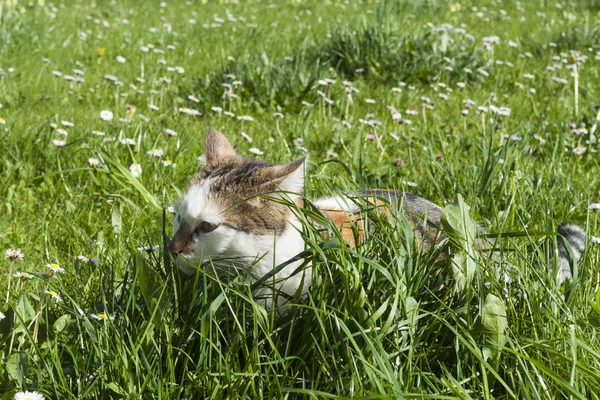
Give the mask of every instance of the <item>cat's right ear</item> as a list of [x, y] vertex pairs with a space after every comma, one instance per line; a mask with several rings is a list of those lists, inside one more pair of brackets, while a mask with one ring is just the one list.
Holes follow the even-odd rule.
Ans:
[[204, 157], [206, 165], [213, 167], [231, 158], [236, 156], [234, 148], [224, 135], [215, 130], [210, 130], [207, 134], [205, 138]]

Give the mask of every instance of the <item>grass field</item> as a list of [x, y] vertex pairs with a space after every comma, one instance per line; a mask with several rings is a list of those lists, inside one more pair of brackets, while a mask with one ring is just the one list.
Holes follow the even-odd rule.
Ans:
[[[600, 222], [593, 205], [600, 201], [597, 125], [600, 115], [600, 8], [596, 1], [301, 1], [53, 1], [0, 1], [0, 250], [21, 249], [22, 257], [0, 259], [0, 399], [12, 399], [17, 391], [36, 391], [50, 399], [365, 398], [469, 399], [473, 398], [600, 399], [600, 259], [596, 243]], [[378, 230], [356, 251], [308, 232], [307, 260], [313, 263], [316, 282], [306, 299], [284, 318], [277, 318], [252, 300], [250, 286], [241, 279], [225, 282], [204, 273], [183, 282], [164, 251], [165, 235], [172, 235], [169, 207], [200, 167], [204, 133], [217, 128], [235, 144], [239, 154], [283, 163], [310, 152], [306, 191], [308, 198], [364, 187], [403, 188], [445, 206], [461, 194], [472, 216], [496, 236], [514, 281], [496, 278], [497, 265], [488, 252], [475, 252], [474, 275], [462, 290], [455, 276], [435, 262], [435, 254], [418, 252], [410, 231], [394, 221], [378, 221]], [[556, 246], [555, 226], [564, 220], [579, 223], [592, 239], [572, 281], [559, 285], [545, 267]]]

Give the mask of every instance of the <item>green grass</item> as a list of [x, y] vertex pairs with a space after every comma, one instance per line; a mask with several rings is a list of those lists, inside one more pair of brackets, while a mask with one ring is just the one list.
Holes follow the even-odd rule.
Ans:
[[[0, 127], [0, 249], [22, 249], [24, 260], [0, 260], [0, 310], [7, 316], [0, 323], [0, 399], [11, 399], [17, 390], [35, 390], [52, 399], [343, 398], [473, 398], [600, 398], [600, 296], [597, 247], [591, 242], [572, 282], [559, 286], [544, 267], [555, 247], [554, 230], [559, 222], [570, 220], [598, 236], [600, 220], [587, 206], [600, 200], [598, 151], [599, 11], [596, 2], [501, 2], [381, 1], [277, 1], [223, 2], [109, 2], [0, 2], [0, 116], [6, 123]], [[475, 219], [501, 238], [498, 243], [514, 282], [497, 278], [498, 265], [488, 253], [475, 251], [474, 276], [463, 290], [434, 251], [422, 253], [402, 218], [388, 220], [372, 215], [378, 229], [356, 251], [324, 239], [306, 222], [307, 251], [301, 255], [314, 265], [315, 284], [291, 314], [279, 319], [252, 300], [251, 288], [242, 277], [226, 283], [207, 273], [183, 282], [162, 249], [172, 228], [168, 208], [198, 169], [204, 134], [211, 128], [222, 130], [245, 156], [253, 146], [265, 152], [261, 158], [281, 163], [310, 152], [306, 190], [308, 198], [365, 187], [403, 188], [445, 206], [461, 195]], [[12, 278], [9, 300], [5, 305], [9, 272], [47, 272], [46, 263], [57, 263], [67, 271], [54, 278]], [[477, 106], [510, 107], [511, 116], [477, 112]], [[212, 110], [212, 106], [255, 119], [245, 122]], [[569, 66], [575, 61], [571, 50], [579, 51], [577, 88]], [[397, 124], [387, 107], [394, 106], [411, 124]], [[236, 80], [235, 97], [224, 97], [223, 84]], [[80, 262], [76, 256], [91, 254], [100, 260], [98, 265]], [[482, 38], [496, 35], [501, 41], [486, 50]], [[359, 89], [348, 102], [343, 80]], [[68, 81], [75, 68], [83, 71], [84, 82]], [[142, 175], [135, 179], [128, 170], [131, 164], [141, 164]], [[180, 107], [197, 108], [202, 117], [177, 112]], [[464, 117], [464, 98], [478, 103]], [[146, 154], [154, 147], [165, 150], [162, 159]], [[56, 291], [64, 301], [54, 303], [45, 290]], [[115, 119], [102, 121], [100, 111], [112, 110]], [[115, 319], [98, 321], [90, 315], [103, 312]], [[96, 170], [87, 164], [90, 157], [102, 160]], [[103, 77], [111, 73], [123, 83], [119, 86]], [[105, 143], [95, 129], [117, 140]], [[571, 122], [588, 133], [572, 134]], [[64, 139], [68, 145], [56, 148], [51, 140]], [[454, 252], [464, 251], [460, 241], [450, 245]], [[159, 246], [154, 252], [138, 251], [138, 247]], [[587, 149], [581, 156], [572, 152], [578, 145]], [[177, 168], [162, 166], [165, 159], [172, 159]], [[423, 108], [424, 95], [436, 104]], [[133, 138], [135, 145], [121, 144], [122, 138]], [[69, 132], [61, 137], [52, 123]], [[336, 152], [339, 162], [325, 163]], [[183, 66], [183, 74], [167, 68]], [[127, 103], [137, 107], [128, 115]], [[169, 138], [166, 128], [179, 133]], [[334, 101], [328, 104], [317, 91]]]

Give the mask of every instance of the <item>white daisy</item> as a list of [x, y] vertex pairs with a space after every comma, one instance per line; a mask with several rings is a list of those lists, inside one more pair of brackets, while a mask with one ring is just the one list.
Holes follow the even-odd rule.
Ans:
[[5, 257], [13, 260], [19, 259], [23, 259], [24, 257], [24, 255], [21, 250], [13, 249], [8, 249], [6, 250], [5, 251]]
[[101, 166], [102, 164], [98, 159], [94, 158], [88, 158], [88, 163], [90, 166], [91, 167], [96, 168]]
[[179, 110], [178, 111], [182, 113], [194, 116], [199, 116], [203, 114], [197, 110], [185, 107], [181, 107], [177, 109]]
[[52, 140], [51, 143], [57, 147], [62, 147], [66, 146], [67, 142], [63, 140]]
[[56, 302], [62, 302], [62, 298], [61, 297], [57, 292], [50, 290], [46, 290], [46, 292], [44, 293], [51, 295], [53, 300]]
[[87, 264], [88, 263], [98, 264], [100, 261], [99, 259], [94, 257], [90, 254], [89, 254], [85, 256], [83, 255], [79, 255], [77, 258], [78, 260], [83, 262]]
[[163, 150], [158, 148], [154, 148], [148, 151], [147, 150], [147, 154], [157, 157], [161, 157], [163, 154]]
[[21, 391], [23, 392], [17, 392], [14, 397], [14, 400], [44, 400], [45, 398], [41, 393], [35, 392], [25, 391]]
[[175, 131], [167, 128], [166, 130], [165, 128], [165, 132], [170, 136], [178, 136], [178, 133]]
[[142, 171], [141, 165], [139, 164], [131, 164], [130, 168], [129, 168], [132, 175], [137, 178], [138, 177], [141, 175]]
[[125, 57], [119, 55], [119, 56], [116, 57], [116, 61], [120, 63], [125, 63], [127, 61]]
[[91, 317], [95, 319], [100, 321], [107, 320], [114, 320], [115, 318], [114, 316], [110, 316], [106, 313], [99, 313], [97, 314], [91, 314]]
[[600, 203], [593, 203], [588, 206], [588, 209], [593, 210], [600, 210]]
[[18, 271], [12, 275], [14, 276], [12, 277], [25, 280], [26, 279], [33, 279], [34, 277], [33, 275], [25, 272]]
[[55, 273], [63, 273], [65, 272], [64, 268], [60, 267], [59, 264], [53, 263], [49, 264], [46, 264], [46, 267], [53, 271]]
[[577, 146], [577, 147], [573, 149], [573, 153], [577, 155], [582, 155], [586, 152], [586, 148], [581, 146]]
[[102, 110], [100, 113], [101, 120], [102, 119], [106, 121], [110, 121], [113, 119], [114, 115], [111, 111], [107, 110]]

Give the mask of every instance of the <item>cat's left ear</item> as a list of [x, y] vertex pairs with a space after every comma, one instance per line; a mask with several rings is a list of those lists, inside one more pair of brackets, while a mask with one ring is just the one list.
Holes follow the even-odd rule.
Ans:
[[304, 193], [304, 178], [308, 157], [304, 156], [293, 161], [285, 165], [278, 165], [266, 168], [265, 171], [266, 177], [272, 181], [276, 185], [278, 189], [282, 191], [300, 194]]
[[219, 165], [219, 164], [231, 159], [236, 156], [236, 152], [231, 144], [223, 134], [215, 130], [210, 130], [207, 134], [205, 138], [204, 157], [206, 165], [212, 167]]

